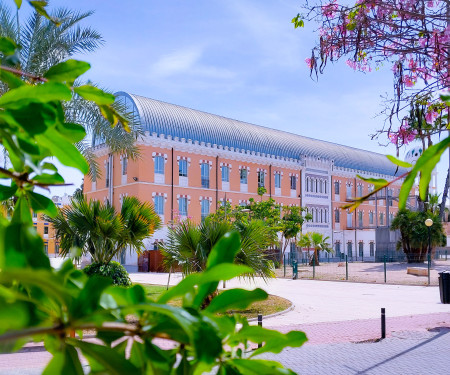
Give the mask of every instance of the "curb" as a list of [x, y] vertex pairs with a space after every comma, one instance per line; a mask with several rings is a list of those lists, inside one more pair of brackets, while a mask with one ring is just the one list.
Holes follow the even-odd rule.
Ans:
[[[270, 318], [274, 317], [287, 313], [291, 311], [295, 308], [295, 305], [290, 301], [291, 302], [291, 306], [286, 309], [282, 311], [267, 315], [264, 315], [263, 318]], [[250, 318], [246, 320], [249, 322], [257, 321], [257, 317], [255, 318]]]

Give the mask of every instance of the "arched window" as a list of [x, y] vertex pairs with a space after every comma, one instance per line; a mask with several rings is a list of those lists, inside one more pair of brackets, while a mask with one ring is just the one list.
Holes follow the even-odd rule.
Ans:
[[327, 180], [325, 180], [324, 183], [324, 193], [327, 194], [328, 187], [327, 186]]
[[310, 188], [309, 183], [310, 185], [310, 179], [308, 176], [306, 179], [306, 191], [309, 192]]

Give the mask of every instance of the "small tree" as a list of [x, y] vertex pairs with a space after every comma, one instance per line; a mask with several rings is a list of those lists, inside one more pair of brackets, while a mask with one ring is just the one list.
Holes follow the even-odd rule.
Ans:
[[56, 217], [45, 217], [55, 227], [56, 237], [60, 242], [61, 255], [68, 256], [74, 247], [81, 249], [82, 254], [90, 254], [94, 263], [107, 264], [122, 251], [128, 248], [139, 253], [144, 246], [143, 240], [151, 236], [160, 225], [159, 217], [149, 203], [142, 203], [135, 197], [124, 197], [120, 213], [116, 211], [109, 203], [104, 204], [94, 200], [88, 201], [81, 193], [72, 198], [71, 205], [61, 208]]
[[313, 219], [310, 213], [303, 217], [303, 213], [304, 209], [297, 206], [283, 207], [283, 216], [280, 222], [281, 232], [281, 262], [284, 262], [284, 257], [287, 247], [292, 240], [296, 240], [294, 241], [297, 242], [297, 237], [301, 232], [304, 221]]
[[314, 232], [308, 232], [301, 237], [299, 244], [303, 247], [307, 247], [308, 251], [308, 257], [309, 255], [309, 249], [312, 248], [314, 252], [310, 258], [310, 266], [314, 265], [318, 266], [320, 265], [319, 261], [318, 252], [321, 251], [332, 252], [330, 245], [327, 241], [330, 238], [327, 236], [325, 237], [322, 233]]
[[431, 246], [441, 245], [444, 234], [443, 227], [438, 215], [436, 215], [430, 212], [414, 211], [403, 209], [398, 212], [391, 224], [391, 230], [399, 230], [401, 237], [397, 244], [397, 249], [402, 249], [406, 256], [408, 263], [421, 263], [427, 260], [428, 248], [428, 229], [425, 224], [425, 220], [429, 218], [433, 220], [433, 224], [430, 228], [431, 240]]

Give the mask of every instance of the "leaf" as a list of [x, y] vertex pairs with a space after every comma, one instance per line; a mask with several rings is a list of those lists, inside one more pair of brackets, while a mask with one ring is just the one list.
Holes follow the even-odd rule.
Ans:
[[32, 178], [33, 182], [34, 182], [45, 185], [49, 185], [64, 184], [65, 182], [64, 178], [58, 173], [53, 174], [43, 173]]
[[1, 52], [5, 55], [10, 55], [14, 54], [15, 50], [16, 50], [17, 46], [13, 40], [9, 38], [5, 37], [0, 37], [0, 52]]
[[266, 360], [235, 359], [233, 359], [226, 362], [227, 366], [231, 365], [237, 369], [239, 374], [252, 375], [297, 375], [292, 371], [283, 367], [279, 362]]
[[377, 188], [384, 186], [388, 185], [388, 181], [384, 179], [368, 178], [363, 177], [360, 175], [356, 175], [356, 177], [364, 181], [372, 184]]
[[223, 292], [217, 296], [212, 300], [210, 304], [204, 311], [211, 313], [224, 312], [231, 309], [244, 309], [251, 305], [254, 302], [263, 300], [267, 299], [268, 295], [265, 291], [259, 288], [251, 291], [236, 288], [236, 289], [227, 290]]
[[57, 64], [51, 67], [44, 75], [44, 77], [51, 81], [66, 82], [71, 85], [73, 85], [73, 82], [80, 76], [90, 69], [90, 64], [86, 62], [70, 59], [63, 62]]
[[[26, 131], [30, 135], [42, 134], [50, 127], [55, 124], [57, 116], [55, 109], [49, 105], [41, 103], [30, 103], [15, 109], [9, 109], [7, 113], [11, 115], [17, 125]], [[30, 118], [30, 114], [34, 114], [32, 118]]]
[[434, 168], [439, 161], [442, 154], [450, 145], [450, 136], [440, 142], [426, 149], [416, 162], [413, 168], [407, 176], [401, 187], [399, 195], [399, 208], [401, 209], [405, 208], [409, 194], [414, 184], [417, 174], [421, 171], [421, 176], [419, 184], [419, 192], [422, 200], [426, 200], [426, 192], [431, 178], [431, 174]]
[[17, 190], [17, 186], [15, 184], [11, 187], [0, 185], [0, 200], [3, 201], [7, 200], [8, 199], [14, 195]]
[[10, 89], [14, 89], [19, 87], [25, 85], [25, 82], [12, 73], [0, 68], [0, 80], [4, 82], [8, 85]]
[[28, 199], [32, 208], [34, 212], [43, 212], [48, 215], [52, 217], [56, 216], [58, 212], [57, 208], [52, 200], [42, 195], [29, 191], [28, 190], [27, 195]]
[[56, 374], [73, 375], [83, 375], [84, 373], [80, 360], [76, 351], [74, 347], [67, 345], [66, 344], [61, 352], [55, 352], [52, 358], [43, 372], [42, 375], [52, 375]]
[[207, 269], [222, 263], [233, 263], [234, 259], [236, 255], [239, 251], [241, 246], [239, 233], [235, 232], [231, 232], [224, 235], [213, 248], [210, 253], [208, 257], [206, 267]]
[[49, 20], [57, 26], [61, 26], [61, 22], [54, 18], [49, 15], [45, 9], [45, 6], [49, 5], [47, 1], [29, 1], [29, 3], [36, 11], [36, 12], [40, 14]]
[[394, 164], [401, 167], [407, 168], [411, 168], [412, 166], [413, 165], [409, 163], [401, 160], [393, 156], [389, 155], [385, 156]]
[[218, 282], [224, 280], [229, 280], [252, 271], [250, 267], [232, 264], [220, 264], [201, 273], [189, 275], [179, 283], [160, 296], [157, 302], [160, 303], [165, 303], [177, 297], [182, 296], [194, 289], [194, 286], [206, 284], [213, 282]]
[[94, 86], [90, 85], [82, 85], [84, 86], [74, 87], [74, 91], [82, 97], [87, 100], [95, 102], [98, 105], [109, 105], [113, 104], [115, 100], [115, 96], [100, 89]]
[[115, 374], [119, 375], [126, 374], [134, 374], [139, 372], [137, 368], [115, 350], [105, 346], [94, 344], [73, 339], [67, 339], [68, 343], [80, 349], [85, 356], [89, 359], [92, 359], [103, 367], [108, 374]]
[[14, 211], [11, 223], [13, 224], [16, 223], [25, 223], [29, 225], [32, 223], [31, 210], [31, 208], [26, 199], [22, 194], [18, 199], [15, 205]]
[[67, 101], [71, 99], [72, 95], [71, 90], [64, 84], [57, 82], [48, 82], [48, 83], [37, 85], [25, 85], [14, 89], [7, 92], [0, 97], [0, 107], [6, 108], [19, 109], [29, 103], [47, 103], [53, 101], [60, 101], [62, 100]]
[[67, 166], [72, 167], [79, 169], [82, 173], [87, 174], [89, 170], [89, 165], [76, 147], [57, 131], [54, 129], [48, 129], [46, 133], [37, 135], [36, 138], [42, 145], [52, 151], [53, 155], [63, 164]]
[[22, 0], [14, 0], [16, 5], [18, 9], [20, 9], [22, 4]]
[[76, 319], [81, 318], [86, 315], [92, 314], [99, 308], [100, 298], [103, 292], [106, 288], [112, 284], [112, 280], [110, 278], [94, 275], [88, 278], [88, 280], [84, 287], [74, 302], [70, 310], [70, 314]]
[[81, 125], [74, 123], [61, 123], [63, 124], [58, 124], [56, 128], [60, 133], [72, 143], [76, 143], [79, 142], [85, 138], [86, 134], [85, 128]]
[[99, 108], [101, 113], [105, 119], [107, 119], [110, 124], [114, 127], [120, 122], [122, 125], [125, 131], [130, 132], [129, 121], [118, 112], [113, 108], [115, 107], [104, 105], [99, 105]]

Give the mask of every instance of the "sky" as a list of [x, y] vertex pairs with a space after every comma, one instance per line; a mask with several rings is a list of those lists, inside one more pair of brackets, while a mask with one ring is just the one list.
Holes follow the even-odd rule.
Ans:
[[[113, 91], [124, 91], [256, 124], [315, 138], [386, 154], [395, 154], [395, 148], [381, 146], [368, 136], [383, 126], [384, 117], [376, 115], [383, 109], [381, 96], [392, 93], [392, 74], [389, 66], [367, 74], [353, 71], [343, 61], [329, 65], [317, 81], [311, 79], [305, 61], [318, 39], [315, 23], [307, 23], [303, 29], [294, 29], [291, 20], [300, 10], [302, 1], [286, 0], [136, 0], [132, 1], [104, 0], [54, 0], [51, 7], [62, 6], [84, 11], [95, 10], [95, 14], [85, 20], [83, 25], [93, 27], [101, 33], [105, 42], [96, 52], [75, 57], [91, 63], [92, 69], [82, 77]], [[70, 193], [81, 184], [81, 175], [68, 169], [64, 169], [65, 178], [75, 185], [71, 187], [55, 189], [54, 194]], [[438, 168], [439, 191], [443, 190], [448, 162], [443, 161]], [[382, 138], [380, 143], [387, 144], [386, 138]]]

